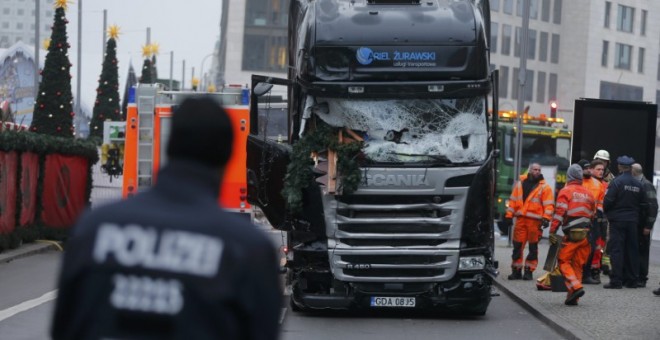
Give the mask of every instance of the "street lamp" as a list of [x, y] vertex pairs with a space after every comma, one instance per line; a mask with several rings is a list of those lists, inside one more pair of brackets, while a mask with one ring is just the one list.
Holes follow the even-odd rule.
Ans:
[[206, 60], [210, 57], [214, 55], [214, 53], [211, 53], [207, 55], [202, 59], [200, 70], [200, 75], [202, 86], [199, 88], [203, 91], [207, 91], [205, 89], [205, 85], [207, 85], [205, 82], [204, 68], [204, 64]]

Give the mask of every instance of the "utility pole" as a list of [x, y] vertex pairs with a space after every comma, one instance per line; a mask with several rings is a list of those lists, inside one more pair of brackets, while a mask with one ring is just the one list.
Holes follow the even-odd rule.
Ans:
[[186, 68], [185, 63], [185, 58], [182, 62], [182, 75], [181, 86], [181, 90], [184, 90], [185, 88], [185, 72]]
[[169, 85], [169, 90], [172, 91], [173, 91], [173, 55], [173, 51], [170, 51], [170, 66]]
[[80, 106], [81, 98], [81, 88], [82, 50], [82, 4], [83, 0], [78, 0], [78, 39], [77, 48], [78, 52], [77, 61], [77, 80], [76, 111], [75, 109], [76, 114], [81, 114], [81, 104]]
[[34, 66], [34, 87], [33, 91], [34, 95], [34, 101], [36, 102], [38, 96], [39, 80], [39, 74], [40, 68], [39, 70], [40, 58], [40, 34], [39, 36], [40, 30], [40, 0], [35, 0], [35, 45], [34, 47], [35, 51], [34, 60], [35, 65]]
[[105, 8], [103, 11], [103, 32], [102, 51], [102, 62], [104, 61], [106, 52], [107, 30], [107, 11]]
[[520, 66], [518, 76], [519, 83], [517, 107], [516, 142], [515, 147], [514, 170], [514, 175], [516, 179], [520, 174], [522, 165], [522, 123], [524, 111], [524, 106], [526, 82], [526, 78], [528, 51], [529, 22], [530, 4], [530, 0], [523, 0], [523, 5], [522, 28], [520, 46]]

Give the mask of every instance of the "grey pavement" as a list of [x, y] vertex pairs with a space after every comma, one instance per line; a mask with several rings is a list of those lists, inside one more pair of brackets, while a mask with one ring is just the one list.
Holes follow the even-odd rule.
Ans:
[[0, 264], [10, 262], [20, 258], [37, 254], [44, 252], [53, 250], [57, 250], [62, 251], [62, 247], [59, 243], [55, 241], [45, 240], [38, 240], [31, 243], [24, 244], [17, 248], [13, 249], [5, 250], [2, 252], [0, 252]]
[[[512, 249], [508, 244], [508, 240], [496, 239], [495, 256], [499, 264], [500, 275], [495, 280], [496, 286], [519, 303], [530, 312], [568, 339], [660, 339], [660, 297], [653, 295], [651, 291], [659, 287], [660, 275], [660, 262], [652, 258], [649, 270], [649, 280], [646, 288], [610, 290], [602, 288], [609, 281], [607, 276], [601, 275], [602, 285], [583, 285], [586, 293], [579, 301], [579, 306], [564, 306], [566, 292], [539, 291], [536, 287], [536, 279], [545, 273], [542, 267], [546, 259], [549, 243], [545, 237], [539, 244], [539, 267], [534, 273], [534, 280], [530, 281], [515, 280], [511, 281], [506, 278], [512, 272], [510, 267]], [[654, 242], [657, 248], [658, 241]]]

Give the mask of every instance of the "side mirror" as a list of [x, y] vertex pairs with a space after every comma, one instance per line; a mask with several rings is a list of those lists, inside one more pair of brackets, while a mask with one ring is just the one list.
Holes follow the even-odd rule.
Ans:
[[268, 83], [261, 82], [257, 83], [253, 90], [254, 95], [258, 96], [258, 97], [262, 96], [267, 93], [272, 89], [273, 85], [273, 84]]

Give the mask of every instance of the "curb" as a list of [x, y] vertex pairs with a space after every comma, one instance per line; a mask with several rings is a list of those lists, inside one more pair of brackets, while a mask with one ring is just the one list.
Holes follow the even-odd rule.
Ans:
[[493, 281], [496, 287], [503, 292], [535, 317], [565, 338], [565, 339], [576, 340], [587, 340], [592, 338], [582, 331], [551, 313], [541, 306], [531, 301], [527, 301], [522, 298], [509, 289], [506, 284], [499, 281], [502, 279], [495, 278]]
[[39, 240], [32, 243], [24, 244], [18, 248], [5, 251], [0, 254], [0, 264], [8, 263], [21, 258], [46, 252], [51, 251], [61, 251], [61, 246], [57, 242], [51, 241], [39, 241]]

